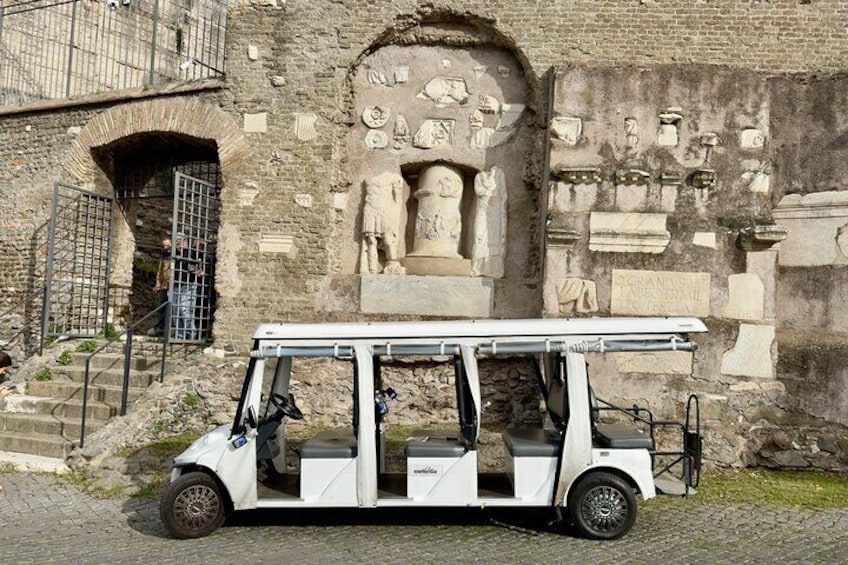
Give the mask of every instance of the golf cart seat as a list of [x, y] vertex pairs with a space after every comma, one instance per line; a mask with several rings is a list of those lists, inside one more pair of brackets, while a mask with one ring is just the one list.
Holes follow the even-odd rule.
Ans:
[[460, 442], [458, 438], [421, 436], [412, 438], [406, 445], [404, 451], [406, 458], [458, 458], [465, 454], [467, 450]]
[[502, 432], [502, 438], [509, 453], [512, 457], [554, 457], [558, 455], [561, 449], [560, 440], [560, 434], [553, 430], [539, 429], [513, 429]]
[[599, 447], [622, 449], [653, 449], [653, 443], [651, 437], [640, 430], [623, 423], [617, 423], [613, 424], [595, 424], [595, 438]]
[[357, 455], [357, 441], [353, 434], [352, 430], [328, 430], [318, 434], [310, 439], [301, 447], [300, 454], [301, 459], [342, 459], [355, 458]]

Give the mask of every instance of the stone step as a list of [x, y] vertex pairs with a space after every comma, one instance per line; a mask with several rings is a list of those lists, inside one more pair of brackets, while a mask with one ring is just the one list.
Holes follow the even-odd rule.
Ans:
[[25, 433], [4, 431], [0, 433], [0, 451], [6, 451], [31, 454], [47, 457], [60, 458], [66, 458], [73, 448], [73, 443], [59, 436], [49, 435], [37, 433]]
[[[59, 400], [51, 398], [44, 398], [27, 396], [25, 400], [28, 401], [28, 412], [36, 414], [50, 415], [61, 418], [80, 418], [82, 414], [82, 400], [73, 399], [71, 400]], [[119, 413], [120, 405], [116, 404], [114, 405], [96, 401], [89, 400], [86, 407], [87, 413], [87, 418], [102, 420], [107, 420]]]
[[[82, 400], [83, 384], [79, 382], [56, 381], [30, 381], [27, 386], [27, 394], [33, 396], [67, 400], [72, 399]], [[115, 385], [104, 385], [99, 383], [94, 385], [90, 384], [88, 391], [88, 401], [102, 402], [114, 405], [120, 405], [122, 397], [122, 387]], [[129, 387], [127, 393], [128, 402], [134, 402], [146, 389], [137, 387]]]
[[[89, 384], [118, 386], [122, 386], [124, 375], [122, 366], [112, 369], [96, 369], [92, 368], [89, 375]], [[129, 386], [133, 388], [142, 388], [146, 387], [159, 378], [158, 365], [155, 370], [131, 370], [129, 376]], [[58, 377], [63, 376], [76, 383], [84, 383], [85, 375], [85, 367], [76, 365], [54, 367], [53, 372]]]
[[[118, 369], [123, 370], [124, 364], [124, 355], [120, 353], [101, 352], [91, 358], [90, 363], [91, 369]], [[129, 367], [134, 370], [158, 369], [162, 357], [149, 355], [148, 356], [137, 354], [134, 350]], [[71, 353], [72, 365], [85, 367], [86, 361], [91, 353]]]
[[[12, 432], [28, 434], [41, 434], [65, 438], [74, 441], [79, 439], [81, 428], [81, 418], [69, 418], [40, 414], [0, 413], [0, 432]], [[105, 425], [106, 421], [91, 419], [86, 419], [86, 433], [91, 433]]]

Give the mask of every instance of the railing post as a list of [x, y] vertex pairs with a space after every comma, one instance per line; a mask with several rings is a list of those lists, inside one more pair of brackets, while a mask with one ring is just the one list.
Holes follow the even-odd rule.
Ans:
[[127, 333], [126, 349], [125, 353], [124, 366], [122, 392], [120, 414], [122, 416], [126, 415], [128, 396], [128, 392], [130, 371], [132, 352], [133, 330], [131, 326]]
[[71, 98], [73, 54], [77, 11], [77, 0], [73, 0], [72, 5], [71, 25], [68, 49], [68, 65], [66, 91], [66, 98]]
[[160, 370], [159, 382], [162, 383], [164, 378], [165, 364], [166, 363], [167, 347], [171, 331], [171, 303], [169, 299], [162, 307], [166, 308], [163, 332], [163, 340]]
[[151, 47], [151, 56], [149, 76], [149, 85], [154, 85], [154, 79], [156, 63], [156, 47], [158, 31], [159, 9], [159, 0], [154, 0], [153, 13], [153, 25]]
[[86, 430], [87, 395], [89, 386], [89, 380], [91, 356], [86, 359], [83, 390], [82, 407], [81, 428], [80, 435], [80, 448], [84, 448], [84, 443], [86, 432]]

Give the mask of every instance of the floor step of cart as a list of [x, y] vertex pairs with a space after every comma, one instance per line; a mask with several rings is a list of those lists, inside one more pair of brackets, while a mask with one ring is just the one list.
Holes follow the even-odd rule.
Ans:
[[674, 496], [689, 497], [697, 494], [696, 489], [686, 486], [685, 482], [678, 478], [671, 475], [667, 472], [663, 472], [654, 478], [655, 486], [658, 494], [662, 494]]

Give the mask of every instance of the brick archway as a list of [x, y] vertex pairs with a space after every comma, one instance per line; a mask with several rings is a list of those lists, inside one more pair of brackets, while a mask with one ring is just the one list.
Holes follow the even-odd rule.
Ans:
[[238, 124], [220, 109], [200, 99], [173, 97], [128, 103], [113, 107], [97, 115], [83, 127], [63, 161], [63, 171], [67, 180], [89, 188], [93, 186], [97, 165], [92, 154], [92, 149], [106, 145], [122, 138], [146, 132], [165, 132], [181, 134], [200, 139], [215, 141], [222, 173], [225, 177], [247, 159], [250, 148]]

